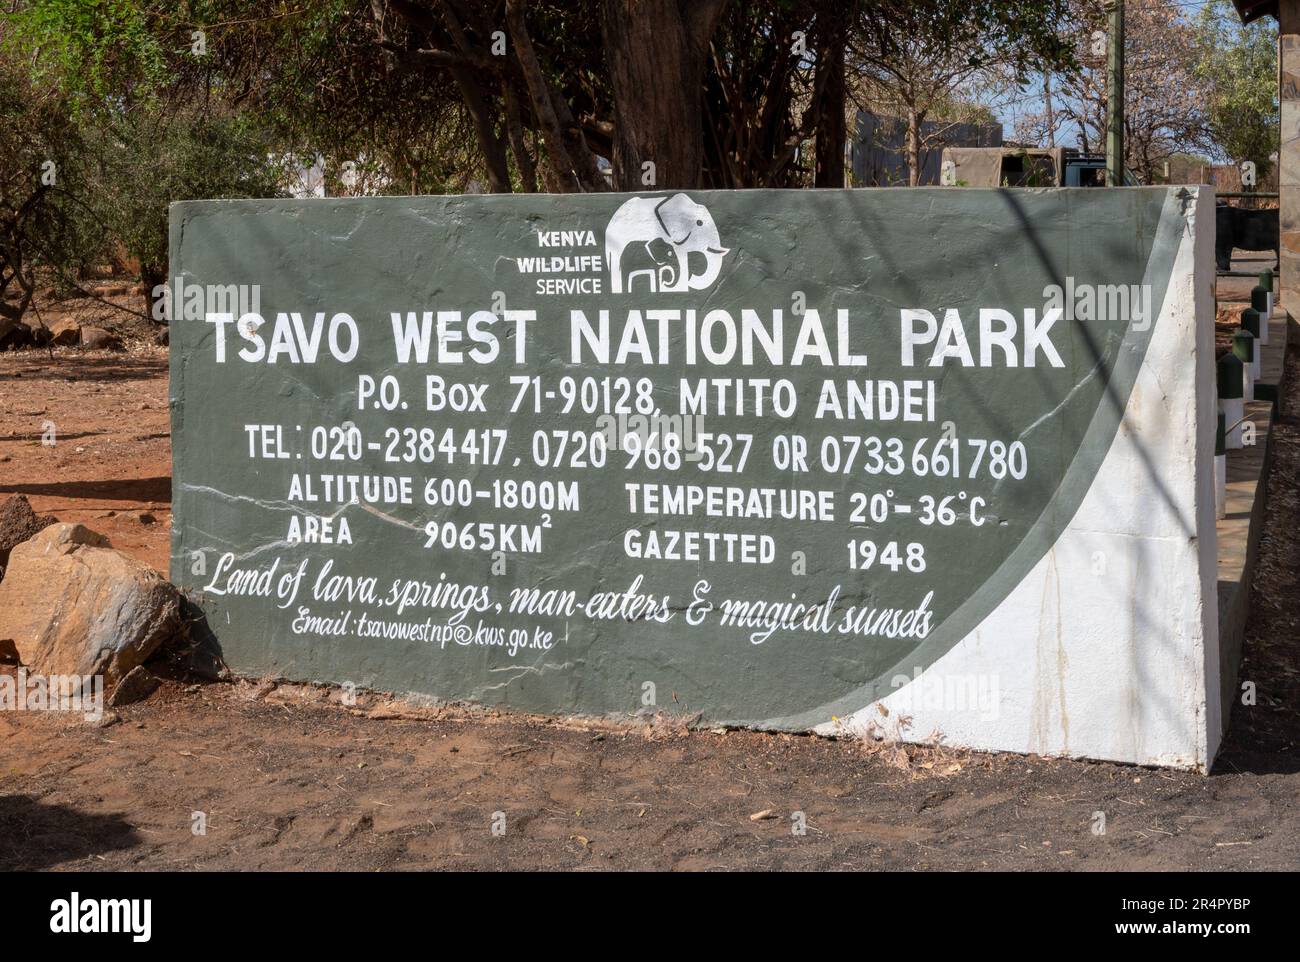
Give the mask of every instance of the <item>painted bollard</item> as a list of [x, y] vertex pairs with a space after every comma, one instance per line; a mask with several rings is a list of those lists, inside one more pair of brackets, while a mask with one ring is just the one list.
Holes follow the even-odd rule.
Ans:
[[1260, 314], [1253, 309], [1249, 308], [1242, 312], [1241, 322], [1242, 328], [1251, 334], [1255, 339], [1251, 360], [1251, 377], [1255, 382], [1261, 379], [1261, 347], [1263, 342], [1261, 332], [1263, 326]]
[[1242, 329], [1233, 334], [1233, 354], [1241, 361], [1242, 369], [1243, 398], [1245, 402], [1253, 402], [1255, 397], [1253, 371], [1255, 354], [1257, 350], [1256, 339], [1250, 331]]
[[1215, 483], [1216, 517], [1222, 520], [1226, 515], [1226, 457], [1225, 416], [1222, 410], [1218, 413], [1215, 446]]
[[1243, 394], [1245, 378], [1243, 362], [1234, 353], [1227, 353], [1217, 361], [1217, 372], [1219, 408], [1225, 424], [1225, 445], [1227, 449], [1239, 449], [1243, 447], [1241, 424], [1244, 417], [1244, 407]]
[[1259, 274], [1259, 286], [1264, 288], [1268, 296], [1269, 313], [1265, 316], [1271, 318], [1273, 308], [1276, 303], [1276, 293], [1274, 289], [1274, 275], [1271, 268], [1267, 268]]
[[1272, 314], [1271, 307], [1271, 294], [1261, 286], [1257, 286], [1252, 290], [1251, 299], [1251, 309], [1258, 313], [1260, 320], [1257, 335], [1261, 347], [1269, 345], [1269, 320]]

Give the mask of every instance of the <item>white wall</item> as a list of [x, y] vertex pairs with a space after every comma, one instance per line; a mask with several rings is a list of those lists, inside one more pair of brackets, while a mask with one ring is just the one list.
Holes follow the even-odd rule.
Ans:
[[[1213, 464], [1215, 434], [1213, 192], [1202, 189], [1185, 209], [1186, 228], [1148, 351], [1113, 444], [1071, 524], [1037, 566], [978, 627], [916, 679], [847, 718], [817, 729], [827, 733], [842, 729], [969, 748], [1079, 757], [1208, 770], [1219, 744], [1220, 718], [1216, 551]], [[982, 704], [964, 694], [980, 688], [989, 696]]]

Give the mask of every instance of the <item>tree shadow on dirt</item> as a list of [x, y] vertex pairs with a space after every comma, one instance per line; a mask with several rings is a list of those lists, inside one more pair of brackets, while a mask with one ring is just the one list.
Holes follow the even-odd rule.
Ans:
[[96, 815], [58, 804], [44, 804], [27, 795], [0, 795], [0, 871], [28, 871], [46, 869], [111, 851], [133, 848], [142, 841], [135, 828], [120, 815]]
[[[31, 432], [11, 434], [0, 439], [6, 441], [43, 441], [47, 435], [42, 431], [33, 431]], [[83, 431], [57, 435], [57, 441], [64, 441], [104, 436], [107, 432], [103, 431]]]
[[57, 354], [52, 358], [42, 350], [7, 355], [16, 363], [24, 363], [22, 368], [0, 372], [0, 382], [25, 378], [59, 378], [71, 381], [111, 381], [150, 380], [167, 375], [168, 363], [166, 356], [141, 357], [95, 354]]
[[100, 499], [118, 501], [130, 501], [169, 504], [171, 500], [171, 477], [155, 477], [96, 481], [76, 481], [41, 483], [0, 484], [0, 494], [19, 494], [80, 499]]

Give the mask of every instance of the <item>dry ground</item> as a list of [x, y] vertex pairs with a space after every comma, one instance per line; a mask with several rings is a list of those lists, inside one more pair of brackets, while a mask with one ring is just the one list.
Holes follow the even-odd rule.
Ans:
[[[338, 689], [174, 681], [105, 728], [43, 713], [0, 713], [0, 869], [600, 868], [1293, 869], [1300, 864], [1300, 684], [1300, 498], [1300, 391], [1294, 389], [1277, 426], [1277, 456], [1244, 674], [1259, 685], [1259, 705], [1235, 710], [1234, 731], [1211, 777], [1111, 765], [921, 749], [869, 750], [859, 743], [744, 732], [687, 732], [668, 724], [624, 729], [491, 713], [416, 713], [371, 699], [343, 707]], [[125, 550], [165, 570], [170, 497], [165, 354], [140, 348], [129, 355], [0, 355], [0, 493], [25, 492], [38, 512], [89, 523]], [[56, 424], [58, 445], [40, 445], [43, 420]], [[805, 813], [807, 834], [791, 833], [793, 812]], [[1292, 353], [1291, 385], [1300, 385], [1300, 354]], [[206, 815], [206, 835], [191, 831], [196, 811]], [[1097, 812], [1105, 813], [1106, 834], [1093, 834]], [[504, 813], [504, 836], [492, 832], [496, 812]]]

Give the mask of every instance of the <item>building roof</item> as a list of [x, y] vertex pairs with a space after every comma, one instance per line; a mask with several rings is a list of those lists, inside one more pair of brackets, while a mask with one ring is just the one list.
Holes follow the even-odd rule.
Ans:
[[1250, 23], [1265, 16], [1278, 17], [1278, 0], [1233, 0], [1234, 5], [1243, 23]]

